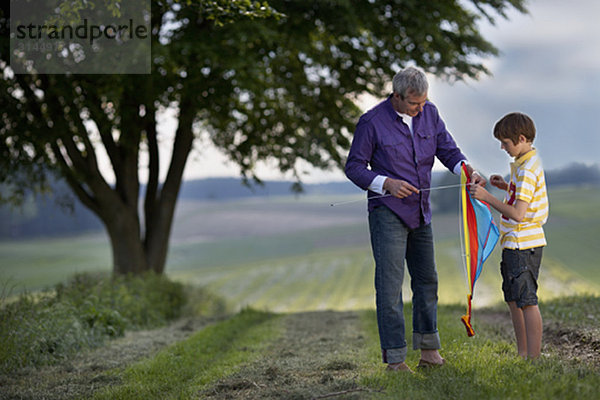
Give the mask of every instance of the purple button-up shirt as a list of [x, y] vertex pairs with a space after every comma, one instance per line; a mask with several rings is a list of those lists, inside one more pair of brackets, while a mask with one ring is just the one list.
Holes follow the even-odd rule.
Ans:
[[[434, 104], [427, 101], [420, 113], [413, 118], [413, 134], [393, 108], [391, 96], [361, 116], [357, 125], [345, 168], [346, 177], [365, 191], [377, 175], [383, 175], [392, 178], [404, 180], [421, 189], [430, 187], [432, 167], [436, 156], [450, 171], [459, 162], [466, 159], [447, 130]], [[379, 205], [385, 205], [398, 215], [407, 226], [412, 229], [431, 222], [431, 211], [429, 199], [429, 191], [422, 191], [402, 199], [391, 196], [369, 200], [368, 205], [369, 212]], [[368, 191], [368, 197], [377, 196], [377, 193]]]

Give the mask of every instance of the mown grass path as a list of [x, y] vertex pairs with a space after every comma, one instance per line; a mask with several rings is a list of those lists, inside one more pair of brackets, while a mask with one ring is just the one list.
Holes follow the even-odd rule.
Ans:
[[246, 365], [234, 374], [223, 378], [208, 386], [202, 393], [201, 398], [212, 399], [308, 399], [333, 393], [345, 392], [345, 398], [362, 398], [371, 390], [360, 383], [362, 374], [369, 369], [369, 358], [366, 352], [368, 339], [365, 335], [360, 312], [345, 312], [319, 311], [284, 315], [281, 320], [282, 334], [267, 347], [262, 357]]

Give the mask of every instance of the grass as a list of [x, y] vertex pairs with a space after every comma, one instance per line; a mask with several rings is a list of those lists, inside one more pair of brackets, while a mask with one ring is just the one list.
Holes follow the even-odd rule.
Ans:
[[[511, 336], [499, 332], [497, 324], [509, 323], [507, 310], [487, 309], [480, 313], [505, 313], [505, 321], [479, 321], [476, 337], [468, 338], [460, 319], [464, 308], [456, 305], [442, 305], [439, 310], [438, 322], [443, 345], [442, 353], [449, 363], [443, 369], [417, 370], [415, 374], [386, 372], [380, 358], [375, 311], [334, 312], [329, 311], [275, 315], [246, 309], [231, 319], [208, 328], [123, 371], [118, 369], [112, 373], [121, 378], [121, 383], [97, 393], [95, 399], [180, 399], [194, 398], [217, 399], [235, 398], [288, 399], [305, 399], [342, 393], [344, 399], [448, 399], [471, 398], [500, 399], [547, 399], [594, 398], [600, 389], [598, 366], [563, 357], [546, 345], [543, 358], [534, 363], [519, 359]], [[595, 317], [586, 327], [597, 331], [600, 326], [600, 297], [589, 297], [550, 302], [540, 305], [547, 318], [564, 318], [564, 312], [575, 306], [588, 310], [588, 315], [572, 315], [568, 321], [561, 320], [565, 329], [585, 323], [591, 314]], [[419, 353], [409, 349], [407, 363], [414, 368], [418, 361]], [[409, 304], [406, 309], [407, 333], [411, 331], [411, 308]]]
[[372, 304], [373, 295], [370, 283], [373, 279], [371, 275], [370, 254], [363, 249], [343, 249], [325, 250], [308, 254], [304, 256], [296, 256], [226, 267], [203, 268], [202, 271], [194, 271], [173, 274], [174, 278], [200, 285], [209, 286], [211, 290], [227, 299], [236, 309], [247, 306], [279, 312], [328, 309], [350, 309]]
[[[564, 398], [568, 394], [592, 397], [598, 389], [597, 368], [565, 359], [563, 354], [552, 353], [535, 365], [516, 359], [513, 342], [498, 327], [477, 319], [501, 301], [498, 247], [489, 259], [475, 289], [474, 311], [476, 338], [467, 338], [459, 319], [464, 311], [465, 288], [455, 215], [434, 215], [434, 227], [440, 290], [439, 325], [446, 357], [452, 362], [440, 371], [419, 372], [414, 376], [384, 374], [380, 363], [374, 311], [373, 262], [369, 246], [365, 221], [332, 222], [328, 225], [294, 230], [292, 223], [288, 233], [276, 232], [277, 226], [269, 226], [273, 233], [215, 237], [208, 241], [174, 240], [167, 270], [170, 278], [208, 288], [223, 297], [232, 309], [245, 310], [232, 319], [203, 330], [188, 340], [168, 348], [158, 356], [114, 373], [119, 385], [98, 394], [98, 398], [198, 398], [200, 393], [224, 399], [231, 393], [246, 392], [274, 385], [303, 385], [294, 395], [298, 398], [312, 397], [311, 387], [320, 387], [320, 394], [335, 390], [366, 389], [347, 398], [454, 398], [472, 396], [491, 398]], [[539, 292], [544, 317], [570, 329], [591, 331], [591, 339], [598, 337], [600, 276], [594, 252], [600, 217], [594, 206], [600, 198], [600, 189], [551, 191], [551, 217], [546, 227], [549, 244], [544, 255]], [[64, 280], [74, 272], [107, 269], [109, 254], [105, 237], [87, 237], [0, 243], [3, 264], [0, 276], [2, 282], [13, 281], [24, 289], [41, 288]], [[313, 341], [305, 341], [302, 335], [306, 322], [305, 310], [351, 310], [362, 315], [363, 322], [358, 332], [343, 342], [335, 332], [346, 332], [347, 325], [324, 324], [322, 330], [333, 331], [332, 337], [313, 332]], [[314, 361], [299, 358], [300, 350], [273, 365], [273, 360], [281, 356], [282, 336], [303, 344], [305, 349], [325, 346], [322, 352], [310, 354]], [[296, 223], [318, 211], [319, 218], [327, 218], [321, 204], [314, 199], [295, 218]], [[293, 203], [278, 201], [251, 205], [262, 212], [272, 208], [284, 213]], [[285, 322], [291, 320], [298, 336], [284, 336]], [[408, 361], [413, 367], [417, 363], [418, 353], [410, 351]], [[409, 279], [405, 279], [405, 301], [410, 299]], [[238, 377], [219, 389], [220, 381]], [[236, 204], [228, 204], [226, 212], [236, 209]], [[278, 399], [274, 389], [267, 395]], [[252, 368], [262, 372], [249, 375]], [[250, 311], [248, 307], [269, 312]], [[240, 226], [240, 230], [256, 227]]]
[[[174, 278], [205, 285], [221, 295], [235, 308], [248, 306], [280, 312], [332, 309], [343, 310], [373, 308], [373, 265], [365, 217], [361, 222], [262, 237], [241, 237], [229, 242], [174, 245], [168, 273]], [[593, 201], [600, 200], [600, 188], [584, 188], [579, 190], [561, 189], [551, 191], [551, 216], [545, 228], [550, 245], [545, 249], [540, 279], [539, 295], [542, 301], [577, 294], [600, 294], [600, 274], [593, 251], [596, 238], [600, 236], [600, 217]], [[466, 293], [458, 232], [458, 216], [449, 214], [434, 215], [433, 225], [436, 242], [436, 259], [440, 284], [439, 297], [442, 304], [465, 303]], [[501, 250], [498, 246], [484, 266], [484, 270], [475, 287], [474, 308], [502, 303], [499, 267]], [[280, 211], [285, 209], [286, 203], [262, 204]], [[405, 300], [411, 299], [407, 280], [404, 288]], [[307, 214], [324, 211], [305, 205]], [[343, 245], [347, 239], [351, 246]]]
[[6, 241], [0, 242], [0, 254], [2, 261], [0, 272], [0, 282], [5, 285], [12, 286], [12, 294], [17, 294], [22, 292], [46, 289], [66, 280], [76, 273], [95, 272], [108, 272], [107, 266], [110, 265], [110, 251], [108, 240], [104, 234], [92, 234], [74, 237], [49, 238], [18, 241]]
[[595, 330], [600, 333], [600, 302], [596, 296], [584, 295], [564, 297], [546, 304], [544, 308], [544, 315], [554, 320], [563, 321], [567, 324], [580, 328]]
[[[374, 308], [373, 278], [374, 268], [370, 248], [366, 245], [328, 249], [315, 249], [302, 255], [266, 259], [234, 265], [221, 265], [210, 267], [198, 267], [173, 271], [170, 275], [175, 279], [207, 287], [224, 298], [234, 310], [247, 306], [279, 312], [294, 312], [310, 310], [346, 310]], [[539, 293], [541, 299], [548, 300], [562, 296], [577, 294], [600, 294], [600, 286], [597, 281], [586, 279], [569, 265], [563, 263], [551, 254], [544, 254]], [[440, 283], [439, 296], [441, 304], [465, 303], [466, 289], [459, 244], [456, 238], [436, 240], [436, 258]], [[484, 272], [476, 284], [474, 296], [474, 307], [484, 307], [502, 302], [501, 279], [499, 270], [500, 252], [498, 247], [485, 264]], [[410, 301], [408, 272], [403, 291], [405, 300]]]
[[197, 333], [187, 340], [178, 343], [162, 351], [155, 357], [131, 366], [122, 373], [122, 385], [110, 387], [97, 393], [93, 399], [138, 399], [142, 400], [157, 399], [178, 399], [197, 398], [199, 393], [206, 385], [234, 372], [244, 364], [258, 357], [267, 343], [275, 339], [279, 332], [276, 315], [250, 310], [244, 310], [231, 319], [216, 325], [208, 327]]
[[[597, 367], [563, 359], [552, 353], [546, 355], [540, 360], [534, 363], [523, 360], [516, 356], [515, 345], [510, 338], [501, 338], [497, 336], [495, 326], [488, 324], [480, 324], [475, 337], [467, 338], [463, 326], [458, 321], [463, 311], [461, 307], [451, 306], [442, 306], [439, 311], [438, 321], [443, 343], [443, 354], [449, 363], [445, 368], [434, 370], [418, 371], [416, 375], [400, 374], [392, 374], [380, 372], [363, 376], [360, 382], [369, 387], [383, 389], [383, 393], [373, 396], [378, 399], [408, 398], [412, 399], [473, 398], [498, 399], [550, 399], [595, 398], [600, 388]], [[367, 311], [363, 316], [365, 331], [369, 339], [369, 352], [372, 359], [380, 358], [374, 311]], [[572, 301], [592, 309], [597, 319], [600, 297]], [[541, 305], [542, 312], [558, 307], [562, 309], [561, 301]], [[409, 351], [408, 364], [414, 366], [418, 361], [418, 352]], [[577, 319], [563, 322], [565, 326], [573, 322], [582, 320]], [[556, 313], [548, 312], [547, 317], [555, 317]], [[407, 310], [406, 321], [410, 322], [410, 314]], [[600, 322], [596, 319], [596, 329], [600, 326]], [[373, 362], [373, 370], [377, 366]]]
[[548, 258], [570, 272], [572, 276], [584, 281], [596, 283], [596, 289], [600, 283], [600, 269], [596, 267], [598, 258], [596, 253], [598, 240], [600, 236], [600, 210], [597, 206], [600, 202], [600, 189], [589, 187], [581, 188], [566, 188], [549, 192], [550, 210], [550, 216], [546, 228], [548, 245], [544, 252], [544, 258]]

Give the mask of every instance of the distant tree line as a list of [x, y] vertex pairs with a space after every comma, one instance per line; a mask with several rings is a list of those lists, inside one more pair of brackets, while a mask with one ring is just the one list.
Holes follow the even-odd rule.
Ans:
[[[100, 220], [72, 196], [66, 184], [62, 181], [51, 181], [51, 194], [28, 194], [20, 206], [8, 204], [0, 205], [0, 238], [24, 238], [78, 234], [86, 232], [97, 232], [103, 228]], [[0, 192], [7, 190], [6, 187], [0, 186]]]
[[600, 185], [600, 164], [587, 165], [582, 163], [573, 163], [562, 169], [549, 171], [546, 175], [547, 186], [553, 187], [551, 186], [567, 185]]
[[[14, 239], [49, 236], [80, 234], [86, 232], [98, 232], [103, 228], [99, 219], [73, 197], [65, 183], [56, 180], [52, 185], [52, 195], [43, 195], [29, 196], [20, 208], [15, 208], [8, 205], [0, 206], [0, 238], [10, 238]], [[179, 197], [191, 200], [218, 201], [238, 199], [248, 197], [289, 195], [292, 182], [276, 181], [267, 181], [262, 185], [249, 187], [242, 184], [241, 178], [213, 178], [185, 182]], [[600, 166], [575, 163], [564, 168], [548, 171], [546, 175], [548, 186], [553, 187], [568, 185], [600, 185]], [[459, 191], [456, 187], [432, 192], [431, 197], [434, 208], [437, 212], [455, 212], [458, 208]], [[350, 182], [334, 182], [318, 184], [304, 184], [304, 194], [343, 194], [360, 193]], [[456, 184], [458, 178], [449, 172], [436, 174], [434, 185], [439, 186]]]
[[[99, 218], [82, 205], [73, 195], [65, 182], [52, 180], [50, 184], [50, 194], [28, 194], [20, 206], [5, 204], [0, 206], [0, 239], [17, 239], [48, 236], [69, 235], [101, 231], [103, 226]], [[334, 194], [361, 194], [360, 190], [349, 181], [312, 184], [304, 184], [302, 194], [295, 192], [292, 188], [295, 182], [285, 181], [265, 181], [260, 184], [245, 184], [241, 178], [209, 178], [184, 182], [179, 195], [180, 199], [200, 201], [232, 201], [238, 199], [254, 197], [284, 196], [293, 194], [297, 196], [315, 194], [329, 195]], [[7, 189], [0, 185], [0, 192]]]

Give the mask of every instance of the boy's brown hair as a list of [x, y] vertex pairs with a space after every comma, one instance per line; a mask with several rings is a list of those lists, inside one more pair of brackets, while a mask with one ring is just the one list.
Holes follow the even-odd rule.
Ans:
[[524, 136], [528, 142], [533, 142], [535, 137], [536, 131], [533, 120], [528, 116], [522, 113], [514, 112], [506, 115], [497, 122], [494, 127], [494, 136], [498, 139], [510, 139], [514, 144], [518, 144], [520, 134]]

